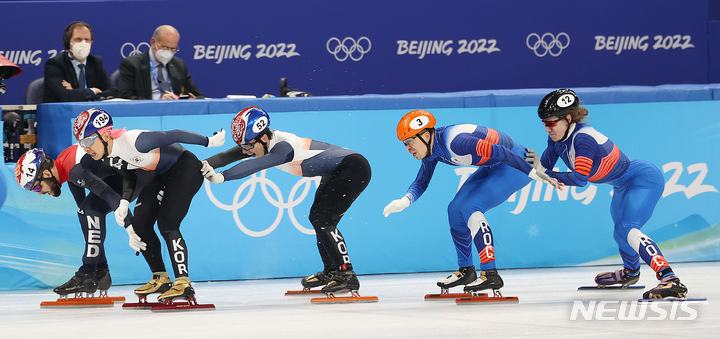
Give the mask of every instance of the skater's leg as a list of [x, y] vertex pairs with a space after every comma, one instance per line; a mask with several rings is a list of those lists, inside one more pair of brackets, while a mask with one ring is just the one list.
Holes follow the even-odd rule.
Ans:
[[85, 274], [94, 274], [98, 266], [107, 269], [107, 261], [104, 248], [104, 242], [106, 235], [106, 215], [110, 209], [107, 203], [94, 194], [90, 193], [80, 205], [78, 208], [78, 216], [85, 241], [85, 250], [82, 259], [83, 264], [78, 271]]
[[162, 245], [154, 229], [155, 222], [157, 219], [163, 194], [163, 185], [158, 176], [146, 184], [139, 195], [134, 210], [133, 227], [136, 233], [146, 245], [146, 250], [141, 252], [147, 263], [152, 273], [166, 272], [166, 270], [161, 253]]

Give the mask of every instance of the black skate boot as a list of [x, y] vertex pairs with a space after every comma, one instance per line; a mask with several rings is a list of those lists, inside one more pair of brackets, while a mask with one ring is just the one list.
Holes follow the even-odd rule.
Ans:
[[195, 292], [188, 277], [180, 277], [175, 279], [173, 285], [170, 289], [163, 293], [158, 297], [158, 301], [163, 302], [167, 300], [173, 300], [177, 298], [191, 300], [189, 299], [194, 299]]
[[649, 290], [644, 293], [643, 296], [644, 299], [662, 299], [667, 298], [671, 299], [680, 298], [685, 298], [687, 293], [687, 289], [680, 281], [678, 277], [673, 274], [666, 277], [662, 279], [656, 287]]
[[355, 273], [351, 270], [346, 270], [344, 271], [337, 271], [337, 273], [332, 276], [332, 280], [329, 281], [326, 286], [322, 288], [321, 292], [325, 294], [332, 294], [336, 292], [340, 292], [349, 291], [356, 294], [359, 289], [360, 285]]
[[469, 293], [476, 292], [488, 289], [498, 290], [504, 286], [504, 283], [496, 269], [487, 270], [481, 271], [481, 275], [474, 281], [468, 284], [464, 287], [464, 291]]
[[445, 278], [437, 282], [437, 286], [441, 287], [442, 290], [445, 291], [450, 288], [461, 285], [465, 285], [472, 282], [477, 279], [477, 276], [474, 265], [469, 267], [460, 267], [457, 271]]
[[80, 293], [94, 294], [98, 287], [95, 278], [95, 274], [88, 274], [82, 273], [78, 271], [69, 281], [62, 285], [53, 289], [54, 292], [60, 295], [65, 297], [70, 294], [74, 293], [77, 297]]
[[172, 286], [168, 273], [164, 272], [155, 272], [149, 282], [143, 286], [134, 290], [134, 293], [139, 296], [146, 296], [153, 293], [163, 293], [169, 290]]
[[112, 281], [110, 273], [108, 268], [97, 268], [95, 274], [95, 281], [97, 282], [98, 288], [100, 291], [100, 296], [107, 296], [107, 291], [112, 285]]
[[332, 279], [335, 273], [334, 271], [323, 270], [325, 271], [318, 272], [302, 279], [301, 283], [304, 289], [310, 289], [316, 287], [327, 285]]
[[624, 287], [636, 284], [638, 282], [640, 275], [639, 268], [635, 270], [631, 270], [627, 268], [622, 269], [613, 272], [604, 272], [599, 274], [595, 277], [595, 281], [598, 285], [602, 287], [610, 285], [619, 284]]

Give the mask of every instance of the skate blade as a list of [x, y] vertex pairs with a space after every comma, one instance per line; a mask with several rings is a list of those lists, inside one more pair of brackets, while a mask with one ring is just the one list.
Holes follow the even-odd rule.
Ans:
[[163, 304], [156, 306], [151, 307], [151, 312], [164, 312], [187, 311], [215, 310], [215, 304], [193, 304], [193, 305], [186, 303], [174, 303], [172, 304]]
[[[304, 289], [302, 290], [289, 290], [285, 292], [285, 296], [292, 295], [296, 295], [317, 294], [323, 294], [320, 289]], [[341, 292], [336, 292], [339, 293], [348, 293], [347, 291], [343, 291]]]
[[[129, 310], [136, 309], [151, 309], [152, 307], [159, 306], [165, 306], [165, 303], [155, 302], [140, 302], [136, 303], [125, 303], [122, 305], [123, 309]], [[173, 304], [180, 305], [187, 305], [187, 302], [176, 302]]]
[[336, 297], [332, 294], [328, 294], [326, 298], [313, 298], [309, 301], [314, 304], [329, 304], [352, 303], [374, 303], [379, 301], [377, 296], [369, 296], [363, 297], [356, 293], [352, 293], [351, 297]]
[[114, 307], [115, 301], [108, 297], [97, 298], [91, 297], [89, 298], [68, 298], [66, 299], [60, 298], [56, 301], [49, 301], [41, 302], [40, 308], [81, 308], [104, 307]]
[[[426, 300], [446, 300], [450, 299], [454, 300], [460, 298], [467, 298], [471, 297], [471, 294], [466, 292], [467, 293], [450, 293], [430, 294], [426, 294], [424, 298]], [[488, 293], [480, 293], [479, 296], [483, 296], [486, 297]]]
[[519, 303], [519, 297], [509, 297], [497, 296], [493, 297], [481, 296], [475, 296], [471, 297], [465, 298], [460, 298], [456, 299], [456, 305], [477, 304], [482, 304], [511, 303]]
[[706, 301], [707, 301], [707, 298], [658, 298], [654, 299], [638, 299], [638, 302], [645, 302], [649, 303], [656, 302], [654, 303], [663, 302], [669, 302], [667, 303], [674, 302], [695, 301], [699, 302]]
[[637, 289], [643, 289], [646, 287], [643, 285], [632, 285], [628, 286], [616, 285], [597, 285], [595, 286], [584, 286], [578, 287], [577, 291], [578, 290], [612, 290]]

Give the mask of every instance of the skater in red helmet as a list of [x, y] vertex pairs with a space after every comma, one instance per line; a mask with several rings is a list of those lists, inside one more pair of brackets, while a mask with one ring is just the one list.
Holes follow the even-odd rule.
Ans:
[[[318, 249], [324, 265], [324, 270], [302, 279], [301, 283], [306, 288], [324, 286], [321, 291], [327, 294], [343, 291], [356, 292], [360, 286], [348, 254], [344, 238], [336, 227], [346, 211], [368, 185], [371, 177], [371, 170], [367, 161], [362, 155], [348, 149], [318, 141], [299, 137], [290, 133], [269, 129], [270, 119], [265, 111], [257, 107], [248, 107], [237, 114], [232, 122], [232, 136], [238, 146], [207, 159], [204, 163], [203, 173], [213, 183], [220, 183], [230, 180], [240, 179], [262, 170], [273, 167], [298, 176], [309, 177], [321, 176], [321, 181], [308, 217], [316, 232]], [[245, 160], [234, 166], [219, 173], [215, 173], [214, 168], [224, 167], [231, 163], [252, 157], [256, 159]]]

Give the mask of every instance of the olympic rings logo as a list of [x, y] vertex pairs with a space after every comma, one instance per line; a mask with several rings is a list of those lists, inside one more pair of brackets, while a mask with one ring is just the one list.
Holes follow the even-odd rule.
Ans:
[[[528, 35], [526, 39], [526, 44], [529, 49], [533, 50], [538, 57], [542, 57], [549, 53], [551, 56], [556, 57], [560, 55], [564, 49], [568, 47], [570, 43], [570, 39], [567, 33], [561, 32], [556, 37], [550, 33], [543, 34], [542, 37], [535, 33]], [[564, 36], [564, 40], [560, 38]], [[535, 41], [532, 44], [531, 41]]]
[[370, 51], [371, 47], [371, 41], [366, 37], [361, 37], [356, 42], [354, 38], [348, 37], [342, 40], [342, 41], [334, 37], [327, 40], [326, 47], [329, 53], [333, 54], [337, 60], [341, 62], [346, 60], [348, 57], [354, 61], [358, 61], [362, 59], [364, 55]]
[[[282, 193], [277, 185], [272, 181], [266, 177], [266, 170], [262, 170], [259, 176], [255, 173], [242, 183], [235, 193], [232, 204], [228, 205], [221, 202], [215, 197], [211, 190], [209, 181], [205, 179], [205, 189], [208, 196], [215, 206], [223, 210], [232, 211], [235, 222], [238, 228], [244, 233], [252, 237], [261, 237], [270, 234], [279, 224], [284, 214], [284, 211], [287, 209], [289, 217], [294, 227], [304, 234], [312, 235], [316, 234], [313, 228], [304, 228], [296, 219], [293, 208], [299, 205], [305, 198], [308, 194], [311, 185], [314, 181], [316, 189], [320, 185], [320, 177], [303, 177], [294, 185], [289, 194], [287, 202], [284, 202]], [[239, 217], [238, 210], [246, 205], [252, 198], [258, 184], [260, 184], [261, 191], [269, 203], [278, 208], [278, 212], [272, 224], [262, 231], [254, 231], [247, 228], [242, 222]], [[240, 200], [240, 198], [246, 188], [249, 188], [246, 196]], [[272, 197], [267, 187], [271, 188], [276, 198]], [[299, 196], [295, 197], [301, 189]]]
[[[146, 46], [149, 51], [150, 47], [149, 43], [145, 42], [143, 42], [137, 45], [137, 47], [133, 44], [129, 42], [126, 43], [121, 46], [121, 55], [123, 58], [143, 53], [145, 51], [140, 51], [140, 49], [143, 45]], [[131, 48], [129, 52], [130, 53], [126, 55], [126, 51], [129, 49], [125, 47], [129, 47]]]

